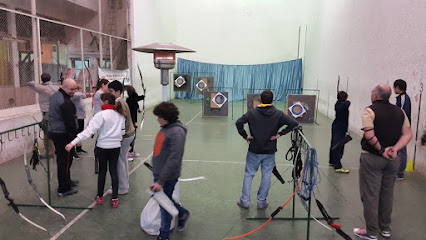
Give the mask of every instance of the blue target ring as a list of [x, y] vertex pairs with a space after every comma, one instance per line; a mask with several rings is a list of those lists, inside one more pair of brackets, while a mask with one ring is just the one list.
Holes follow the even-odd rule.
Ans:
[[302, 113], [303, 111], [302, 107], [299, 105], [295, 105], [292, 107], [292, 111], [294, 115], [295, 114], [297, 115]]

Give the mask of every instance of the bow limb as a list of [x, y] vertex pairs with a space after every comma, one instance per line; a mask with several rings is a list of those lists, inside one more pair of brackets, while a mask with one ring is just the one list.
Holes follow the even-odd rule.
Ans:
[[142, 133], [142, 131], [144, 122], [145, 110], [146, 88], [143, 81], [143, 78], [141, 70], [139, 66], [139, 64], [137, 64], [137, 66], [140, 76], [141, 80], [141, 84], [143, 92], [144, 97], [143, 102], [142, 119], [141, 121], [141, 125], [140, 129]]
[[8, 191], [5, 183], [1, 177], [0, 178], [0, 183], [3, 193], [5, 197], [9, 202], [9, 204], [19, 216], [27, 222], [36, 227], [44, 231], [49, 232], [45, 228], [33, 222], [26, 217], [21, 213], [20, 212], [13, 199], [9, 197], [10, 193]]
[[[24, 155], [24, 161], [25, 169], [27, 177], [28, 182], [32, 187], [34, 191], [42, 203], [48, 208], [55, 213], [59, 215], [65, 220], [66, 220], [65, 216], [63, 214], [56, 210], [52, 207], [42, 198], [40, 193], [39, 192], [36, 185], [35, 184], [32, 179], [29, 167], [27, 163], [26, 154], [25, 152]], [[26, 143], [24, 148], [25, 150], [27, 149], [26, 146], [27, 145]]]

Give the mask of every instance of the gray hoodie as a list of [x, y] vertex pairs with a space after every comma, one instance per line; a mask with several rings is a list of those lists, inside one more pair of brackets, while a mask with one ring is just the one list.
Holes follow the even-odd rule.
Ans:
[[163, 126], [156, 136], [153, 155], [152, 159], [154, 179], [162, 186], [164, 186], [165, 182], [171, 180], [175, 180], [179, 178], [181, 171], [182, 165], [182, 161], [184, 150], [185, 142], [186, 138], [187, 128], [178, 120], [177, 122], [173, 123]]

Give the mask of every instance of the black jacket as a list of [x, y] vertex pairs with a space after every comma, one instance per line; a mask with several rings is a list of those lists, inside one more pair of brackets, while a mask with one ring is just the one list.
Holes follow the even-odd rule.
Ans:
[[[240, 135], [245, 139], [246, 139], [248, 135], [244, 129], [244, 124], [248, 123], [251, 135], [253, 138], [250, 142], [249, 147], [249, 151], [256, 154], [271, 154], [277, 151], [277, 140], [270, 140], [271, 137], [277, 134], [284, 135], [291, 131], [294, 127], [298, 126], [298, 122], [293, 118], [288, 116], [281, 111], [277, 110], [274, 106], [270, 105], [271, 106], [257, 107], [249, 111], [236, 121], [236, 126]], [[284, 125], [288, 126], [279, 132], [280, 128], [284, 126]]]
[[136, 95], [132, 95], [127, 98], [126, 101], [129, 107], [130, 112], [133, 124], [137, 122], [137, 112], [139, 108], [138, 100], [139, 101], [140, 101], [144, 99], [144, 95], [138, 96], [140, 95], [134, 94]]

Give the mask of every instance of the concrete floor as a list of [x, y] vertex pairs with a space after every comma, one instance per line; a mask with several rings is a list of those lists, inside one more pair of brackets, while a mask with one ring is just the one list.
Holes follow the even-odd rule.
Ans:
[[[202, 118], [200, 101], [174, 100], [181, 112], [180, 120], [188, 126], [188, 133], [183, 165], [182, 178], [203, 176], [207, 179], [180, 183], [180, 195], [182, 204], [191, 211], [192, 215], [184, 232], [172, 232], [170, 238], [174, 240], [194, 239], [215, 240], [242, 235], [263, 224], [266, 220], [251, 220], [247, 218], [267, 217], [291, 196], [293, 187], [291, 183], [282, 184], [273, 177], [269, 198], [270, 206], [264, 210], [257, 210], [255, 198], [260, 178], [257, 174], [252, 187], [252, 206], [248, 210], [239, 208], [236, 203], [241, 191], [247, 144], [237, 133], [234, 122], [242, 113], [242, 102], [234, 103], [234, 119], [228, 118]], [[50, 235], [26, 223], [8, 205], [4, 198], [0, 196], [0, 239], [157, 239], [143, 232], [140, 226], [140, 214], [149, 197], [145, 192], [151, 181], [151, 172], [140, 163], [151, 153], [155, 136], [159, 128], [152, 111], [148, 110], [143, 130], [138, 136], [135, 149], [142, 155], [129, 164], [130, 174], [130, 193], [119, 197], [120, 205], [119, 209], [113, 209], [107, 204], [100, 206], [94, 206], [93, 210], [69, 209], [58, 208], [67, 218], [67, 222], [45, 208], [20, 207], [21, 212], [30, 219], [48, 229]], [[321, 175], [321, 181], [315, 191], [317, 198], [322, 201], [331, 216], [341, 218], [336, 222], [341, 224], [344, 231], [354, 239], [352, 232], [353, 227], [363, 227], [362, 207], [358, 187], [358, 174], [360, 147], [357, 136], [347, 145], [342, 165], [352, 171], [348, 174], [336, 174], [328, 165], [328, 155], [331, 120], [320, 115], [316, 124], [303, 125], [306, 138], [317, 149]], [[392, 239], [426, 239], [426, 230], [423, 226], [426, 221], [426, 209], [423, 205], [426, 198], [426, 189], [425, 178], [415, 173], [407, 173], [405, 181], [396, 182], [392, 230]], [[92, 205], [96, 192], [96, 181], [97, 177], [94, 173], [93, 154], [74, 160], [72, 168], [72, 178], [80, 180], [79, 193], [73, 196], [61, 197], [56, 196], [56, 164], [52, 160], [52, 205], [59, 206], [88, 207]], [[6, 183], [11, 197], [19, 204], [41, 204], [28, 183], [27, 183], [22, 159], [17, 159], [0, 165], [0, 175]], [[307, 239], [307, 221], [286, 221], [277, 219], [272, 221], [259, 231], [242, 239], [257, 239], [261, 240], [276, 239]], [[279, 150], [276, 155], [277, 166], [286, 181], [291, 179], [291, 165], [283, 158], [290, 145], [289, 135], [279, 139]], [[343, 239], [336, 233], [328, 230], [312, 220], [309, 239]], [[40, 166], [37, 171], [30, 171], [44, 198], [47, 199], [46, 173]], [[295, 217], [306, 217], [307, 213], [297, 198], [295, 209]], [[275, 218], [292, 217], [292, 207], [290, 203]], [[85, 150], [93, 150], [94, 140], [89, 140], [84, 143]], [[313, 205], [313, 216], [321, 217], [317, 207]]]

